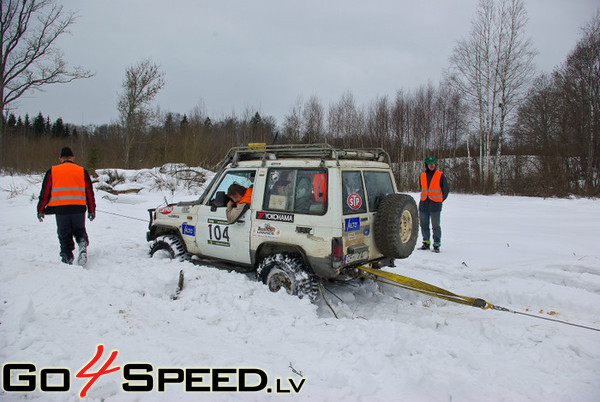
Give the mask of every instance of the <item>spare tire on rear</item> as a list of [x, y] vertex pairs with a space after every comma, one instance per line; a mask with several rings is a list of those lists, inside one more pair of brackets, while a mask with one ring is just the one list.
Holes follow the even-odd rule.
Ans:
[[418, 215], [416, 203], [412, 197], [406, 194], [389, 194], [380, 203], [375, 217], [374, 228], [375, 243], [380, 252], [387, 257], [400, 259], [408, 257], [414, 249], [418, 238]]

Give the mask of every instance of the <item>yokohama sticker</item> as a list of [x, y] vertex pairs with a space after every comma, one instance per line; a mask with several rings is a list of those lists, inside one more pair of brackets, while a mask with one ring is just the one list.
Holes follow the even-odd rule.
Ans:
[[257, 211], [256, 218], [256, 219], [261, 220], [268, 220], [286, 222], [293, 223], [294, 221], [294, 215], [292, 214], [278, 213], [271, 212]]

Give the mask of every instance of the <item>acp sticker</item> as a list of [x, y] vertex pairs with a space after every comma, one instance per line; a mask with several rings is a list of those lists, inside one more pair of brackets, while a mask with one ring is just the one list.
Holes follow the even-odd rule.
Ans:
[[183, 223], [182, 226], [182, 232], [184, 235], [195, 236], [195, 226], [193, 225], [189, 225], [185, 223]]
[[360, 230], [360, 219], [359, 217], [355, 217], [353, 218], [346, 218], [344, 221], [344, 231], [347, 232], [356, 231]]

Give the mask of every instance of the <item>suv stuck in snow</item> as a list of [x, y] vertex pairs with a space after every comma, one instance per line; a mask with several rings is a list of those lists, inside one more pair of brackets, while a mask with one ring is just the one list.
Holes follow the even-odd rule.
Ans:
[[[411, 196], [397, 193], [389, 156], [383, 149], [343, 149], [324, 144], [298, 145], [255, 145], [231, 148], [214, 177], [199, 199], [150, 210], [148, 238], [151, 256], [162, 253], [171, 258], [191, 259], [244, 272], [256, 271], [257, 278], [275, 292], [284, 287], [290, 294], [313, 297], [317, 295], [317, 278], [347, 280], [357, 276], [356, 266], [382, 267], [393, 264], [395, 259], [408, 257], [414, 249], [418, 234], [417, 205]], [[251, 203], [235, 222], [229, 223], [226, 216], [227, 190], [233, 182], [252, 190]]]

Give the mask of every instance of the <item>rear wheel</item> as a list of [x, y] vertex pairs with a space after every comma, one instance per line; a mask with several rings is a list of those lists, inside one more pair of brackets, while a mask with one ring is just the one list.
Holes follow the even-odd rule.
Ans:
[[155, 258], [162, 258], [183, 260], [187, 259], [187, 253], [183, 241], [179, 236], [170, 234], [172, 235], [165, 235], [157, 237], [150, 245], [149, 256]]
[[308, 272], [305, 263], [299, 255], [278, 253], [267, 257], [261, 261], [257, 269], [257, 279], [267, 285], [272, 292], [276, 292], [283, 288], [288, 294], [297, 296], [300, 298], [307, 297], [312, 301], [316, 300], [318, 293], [318, 289], [317, 280], [314, 274]]
[[378, 208], [374, 224], [374, 232], [376, 245], [381, 253], [388, 257], [395, 258], [406, 258], [411, 254], [415, 247], [418, 236], [418, 215], [416, 203], [412, 197], [406, 194], [389, 194], [383, 199]]

